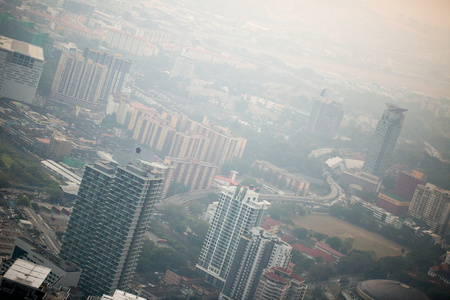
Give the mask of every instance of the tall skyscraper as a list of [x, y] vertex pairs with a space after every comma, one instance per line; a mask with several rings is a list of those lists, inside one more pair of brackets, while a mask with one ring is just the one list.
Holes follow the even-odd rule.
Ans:
[[109, 162], [98, 162], [93, 165], [87, 166], [79, 189], [77, 200], [70, 218], [60, 253], [61, 258], [75, 262], [83, 271], [80, 280], [80, 287], [85, 294], [92, 295], [112, 294], [116, 288], [128, 290], [128, 285], [135, 270], [144, 238], [145, 230], [148, 225], [150, 213], [158, 197], [162, 179], [161, 174], [134, 165], [122, 166]]
[[206, 281], [222, 289], [231, 269], [231, 266], [237, 250], [241, 236], [245, 235], [250, 233], [253, 227], [258, 227], [261, 223], [265, 212], [271, 204], [266, 201], [258, 201], [259, 193], [245, 187], [233, 186], [223, 190], [220, 196], [218, 206], [204, 242], [196, 269], [206, 277]]
[[44, 59], [42, 48], [6, 37], [0, 36], [0, 98], [6, 98], [30, 104], [33, 104], [35, 98], [38, 85], [43, 69]]
[[366, 172], [379, 177], [383, 177], [386, 171], [391, 166], [391, 161], [395, 146], [401, 130], [404, 118], [403, 113], [408, 109], [403, 109], [396, 105], [387, 103], [387, 107], [378, 123], [367, 155], [362, 168], [362, 171]]
[[425, 185], [419, 184], [416, 189], [409, 209], [408, 214], [424, 221], [429, 225], [431, 229], [442, 235], [446, 235], [450, 228], [450, 191], [442, 189], [432, 184], [428, 183]]
[[322, 96], [315, 100], [307, 126], [308, 130], [316, 133], [332, 135], [338, 131], [342, 120], [344, 115], [343, 104], [338, 102], [329, 100], [328, 98], [324, 97], [324, 91], [322, 91]]
[[258, 283], [264, 269], [276, 266], [288, 268], [291, 258], [291, 253], [292, 247], [277, 237], [269, 234], [261, 228], [255, 227], [249, 234], [241, 237], [236, 253], [233, 260], [229, 274], [219, 299], [227, 300], [230, 299], [253, 299]]

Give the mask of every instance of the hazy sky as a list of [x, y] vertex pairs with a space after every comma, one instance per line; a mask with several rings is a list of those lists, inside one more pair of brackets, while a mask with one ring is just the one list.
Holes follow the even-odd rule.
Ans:
[[394, 17], [398, 15], [403, 15], [406, 17], [411, 17], [419, 20], [423, 22], [444, 27], [450, 29], [450, 0], [363, 0], [366, 5], [377, 11]]

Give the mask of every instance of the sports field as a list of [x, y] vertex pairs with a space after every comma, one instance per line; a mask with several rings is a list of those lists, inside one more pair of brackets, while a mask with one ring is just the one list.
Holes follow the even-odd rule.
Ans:
[[312, 214], [294, 219], [295, 224], [302, 227], [326, 234], [329, 236], [335, 236], [340, 238], [343, 240], [350, 237], [354, 239], [353, 248], [359, 250], [371, 250], [375, 252], [377, 257], [392, 256], [402, 255], [401, 250], [402, 246], [387, 239], [381, 236], [334, 217], [327, 215], [329, 214], [313, 213]]

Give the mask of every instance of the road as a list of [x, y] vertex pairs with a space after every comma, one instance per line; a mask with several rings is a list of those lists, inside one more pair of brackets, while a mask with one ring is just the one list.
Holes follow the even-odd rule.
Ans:
[[[345, 199], [345, 194], [341, 187], [332, 179], [331, 175], [327, 174], [327, 181], [330, 187], [331, 191], [328, 195], [321, 197], [317, 197], [313, 195], [304, 197], [294, 196], [285, 196], [269, 194], [260, 194], [259, 199], [264, 200], [271, 202], [285, 202], [306, 203], [315, 205], [326, 206], [332, 205], [336, 201], [340, 201]], [[198, 190], [191, 192], [183, 193], [174, 195], [157, 204], [159, 205], [166, 204], [170, 203], [179, 205], [188, 203], [188, 202], [206, 197], [209, 193], [220, 193], [220, 189], [210, 189], [206, 190]]]
[[42, 234], [40, 237], [42, 241], [46, 244], [49, 250], [55, 254], [58, 254], [59, 252], [60, 245], [56, 238], [55, 232], [50, 228], [40, 215], [36, 214], [32, 209], [28, 208], [24, 208], [24, 212], [28, 215], [30, 221], [38, 230], [42, 232]]

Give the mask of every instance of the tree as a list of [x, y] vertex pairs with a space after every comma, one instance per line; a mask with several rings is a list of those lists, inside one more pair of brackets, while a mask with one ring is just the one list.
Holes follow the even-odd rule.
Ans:
[[338, 237], [330, 237], [326, 239], [326, 243], [332, 248], [337, 251], [342, 251], [343, 247], [343, 243], [341, 239]]
[[314, 234], [314, 236], [317, 240], [317, 241], [321, 242], [321, 241], [326, 239], [327, 238], [329, 237], [325, 234], [318, 232], [314, 231], [313, 236]]
[[11, 185], [8, 181], [8, 180], [4, 178], [0, 178], [0, 188], [7, 188], [11, 187]]
[[308, 229], [301, 227], [296, 227], [293, 231], [294, 236], [298, 239], [303, 240], [307, 239], [309, 235], [309, 233]]
[[189, 210], [191, 213], [192, 214], [196, 216], [200, 215], [203, 211], [203, 206], [198, 203], [193, 203], [189, 204]]
[[17, 197], [15, 202], [17, 206], [22, 207], [29, 207], [31, 205], [31, 201], [30, 201], [29, 197], [23, 194], [19, 194]]

